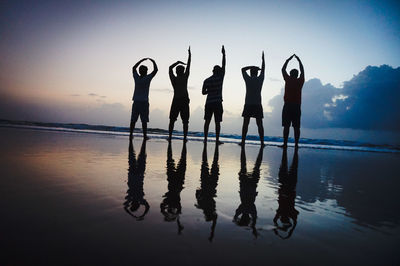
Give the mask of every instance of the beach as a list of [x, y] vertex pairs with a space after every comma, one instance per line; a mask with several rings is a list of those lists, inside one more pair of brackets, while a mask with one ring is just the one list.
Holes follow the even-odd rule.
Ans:
[[9, 128], [0, 126], [0, 164], [2, 171], [1, 186], [1, 233], [2, 265], [91, 265], [95, 264], [116, 265], [130, 265], [140, 263], [152, 265], [268, 265], [339, 265], [397, 265], [400, 261], [396, 246], [400, 239], [398, 190], [400, 183], [397, 172], [400, 153], [390, 153], [300, 148], [297, 153], [289, 146], [286, 155], [281, 148], [270, 146], [260, 150], [260, 145], [247, 145], [244, 151], [236, 143], [227, 143], [217, 148], [212, 141], [204, 148], [202, 141], [190, 141], [185, 145], [176, 138], [169, 147], [167, 140], [153, 137], [145, 143], [137, 135], [129, 148], [127, 136]]

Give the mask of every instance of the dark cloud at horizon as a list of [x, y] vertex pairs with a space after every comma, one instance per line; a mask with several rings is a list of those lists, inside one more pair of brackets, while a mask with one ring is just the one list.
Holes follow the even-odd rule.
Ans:
[[[378, 67], [370, 65], [350, 80], [345, 82], [343, 88], [337, 88], [329, 84], [323, 85], [319, 79], [312, 79], [305, 82], [302, 95], [302, 127], [311, 128], [344, 128], [370, 130], [383, 130], [400, 131], [400, 126], [398, 122], [400, 119], [400, 107], [398, 100], [400, 97], [400, 67], [395, 69], [386, 65]], [[272, 113], [267, 114], [266, 123], [280, 123], [283, 103], [283, 90], [281, 94], [276, 96], [270, 100], [269, 104], [273, 109]]]
[[[351, 139], [356, 140], [367, 139], [367, 134], [371, 136], [371, 142], [384, 141], [392, 142], [396, 141], [400, 118], [400, 108], [397, 102], [400, 95], [400, 68], [394, 68], [385, 65], [378, 67], [369, 66], [344, 84], [343, 88], [337, 88], [329, 84], [323, 85], [319, 79], [311, 79], [306, 82], [303, 89], [302, 120], [303, 137], [316, 138]], [[46, 122], [76, 123], [99, 124], [121, 126], [129, 126], [130, 108], [121, 103], [108, 104], [100, 103], [95, 106], [60, 104], [48, 102], [44, 103], [36, 102], [28, 98], [16, 98], [3, 94], [0, 98], [0, 119]], [[269, 104], [274, 110], [270, 113], [265, 113], [264, 126], [266, 136], [281, 136], [281, 114], [283, 102], [283, 93], [272, 98]], [[240, 134], [243, 119], [240, 115], [236, 115], [225, 109], [222, 132], [229, 134]], [[168, 128], [168, 111], [158, 109], [153, 106], [150, 116], [149, 127], [160, 128]], [[202, 106], [191, 105], [190, 130], [202, 131], [204, 110]], [[390, 139], [378, 136], [377, 131], [386, 132], [396, 136]], [[249, 134], [256, 134], [255, 122], [251, 121], [249, 130]], [[182, 130], [179, 118], [176, 125], [176, 130]], [[351, 135], [342, 134], [346, 128], [351, 131]], [[209, 130], [214, 130], [213, 124]]]

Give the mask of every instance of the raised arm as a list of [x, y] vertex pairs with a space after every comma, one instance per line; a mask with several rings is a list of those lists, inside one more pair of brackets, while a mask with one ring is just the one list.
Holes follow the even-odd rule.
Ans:
[[245, 78], [249, 77], [248, 73], [246, 72], [252, 68], [254, 67], [252, 66], [248, 66], [244, 67], [240, 70], [242, 70], [242, 74], [243, 78]]
[[264, 50], [262, 53], [262, 62], [261, 69], [260, 78], [261, 76], [264, 80], [265, 72], [265, 61]]
[[137, 72], [137, 67], [144, 61], [148, 59], [146, 58], [144, 58], [140, 60], [132, 67], [132, 73], [138, 75], [139, 75]]
[[302, 63], [300, 59], [296, 54], [295, 56], [299, 63], [300, 71], [300, 76], [299, 78], [303, 80], [304, 80], [304, 68]]
[[222, 47], [221, 51], [223, 56], [222, 57], [222, 71], [225, 72], [226, 58], [224, 45], [222, 45]]
[[176, 62], [171, 65], [170, 64], [169, 71], [169, 75], [171, 79], [176, 76], [173, 74], [173, 70], [176, 66], [180, 64], [184, 64], [183, 62], [179, 61]]
[[287, 59], [284, 64], [282, 68], [282, 74], [285, 80], [289, 77], [289, 76], [286, 70], [288, 63], [293, 57], [295, 55], [293, 55]]
[[158, 68], [156, 63], [152, 58], [148, 58], [153, 64], [153, 70], [150, 74], [150, 75], [155, 76], [158, 71]]
[[188, 53], [188, 57], [187, 64], [185, 72], [186, 77], [187, 75], [188, 77], [190, 73], [191, 59], [191, 52], [190, 47], [189, 45]]

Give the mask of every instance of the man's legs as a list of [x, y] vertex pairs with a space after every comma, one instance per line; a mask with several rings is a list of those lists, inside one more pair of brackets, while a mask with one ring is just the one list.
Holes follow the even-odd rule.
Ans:
[[130, 125], [130, 133], [129, 140], [132, 141], [133, 137], [133, 131], [135, 127], [135, 123], [137, 123], [131, 120]]
[[293, 127], [294, 129], [295, 143], [295, 147], [298, 147], [298, 144], [300, 136], [300, 127]]
[[295, 111], [293, 124], [292, 125], [294, 130], [295, 144], [295, 148], [298, 148], [298, 144], [300, 136], [300, 127], [301, 113], [301, 109], [300, 105], [297, 105]]
[[148, 140], [149, 138], [147, 136], [147, 122], [142, 122], [142, 126], [143, 136], [144, 140]]
[[147, 101], [146, 103], [142, 103], [140, 111], [140, 119], [141, 117], [142, 126], [143, 136], [144, 140], [148, 140], [149, 139], [147, 136], [147, 124], [149, 121], [149, 104]]
[[219, 141], [220, 131], [221, 127], [220, 122], [215, 121], [216, 137], [216, 144], [219, 145], [224, 143]]
[[244, 117], [243, 121], [242, 132], [242, 139], [240, 145], [245, 145], [245, 141], [248, 130], [249, 120], [250, 122], [250, 117]]
[[132, 105], [131, 119], [130, 122], [130, 131], [129, 140], [132, 141], [133, 137], [133, 133], [135, 126], [137, 120], [139, 115], [136, 108], [134, 102]]
[[204, 143], [208, 142], [207, 141], [208, 136], [209, 126], [211, 119], [206, 119], [204, 125]]
[[170, 119], [169, 126], [169, 135], [168, 140], [170, 141], [172, 138], [172, 133], [174, 126], [175, 120], [171, 119]]
[[221, 123], [223, 114], [223, 109], [222, 102], [216, 105], [214, 111], [215, 128], [216, 134], [216, 145], [219, 145], [224, 143], [220, 141], [219, 140], [221, 127]]
[[261, 144], [261, 146], [264, 146], [264, 131], [262, 118], [256, 118], [256, 122], [258, 127], [258, 131]]
[[285, 148], [287, 147], [287, 145], [289, 133], [290, 126], [284, 126], [283, 133], [284, 143], [282, 147]]
[[169, 125], [169, 134], [168, 141], [171, 141], [172, 137], [172, 133], [174, 128], [174, 124], [177, 119], [178, 116], [180, 111], [180, 106], [178, 101], [177, 100], [173, 100], [171, 105], [169, 117], [170, 120]]
[[183, 122], [184, 139], [184, 142], [188, 141], [187, 140], [188, 128], [188, 122]]
[[183, 104], [183, 105], [181, 108], [180, 115], [182, 120], [184, 136], [184, 142], [187, 142], [188, 126], [190, 114], [189, 103], [185, 103], [187, 104]]

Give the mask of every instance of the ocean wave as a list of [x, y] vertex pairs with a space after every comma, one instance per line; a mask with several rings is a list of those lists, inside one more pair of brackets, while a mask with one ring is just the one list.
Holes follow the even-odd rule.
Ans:
[[[114, 135], [125, 136], [129, 135], [129, 127], [123, 127], [100, 125], [77, 124], [67, 123], [50, 123], [23, 121], [0, 120], [0, 126], [4, 127], [25, 128], [36, 130], [44, 130], [68, 132]], [[400, 146], [396, 145], [379, 145], [368, 143], [353, 141], [325, 139], [315, 139], [301, 138], [299, 142], [299, 147], [302, 148], [339, 150], [356, 151], [376, 152], [395, 153], [400, 153]], [[168, 131], [163, 129], [155, 128], [148, 128], [148, 135], [154, 139], [167, 139], [168, 135]], [[241, 140], [241, 136], [236, 134], [220, 134], [220, 140], [226, 143], [239, 143]], [[281, 145], [283, 141], [282, 137], [270, 136], [265, 136], [264, 141], [267, 146], [277, 146]], [[204, 133], [192, 131], [188, 133], [188, 140], [195, 141], [203, 141]], [[246, 144], [253, 145], [259, 145], [259, 137], [255, 135], [248, 135], [246, 138]], [[183, 132], [179, 131], [174, 131], [173, 139], [183, 139]], [[209, 141], [215, 141], [215, 133], [209, 132]], [[141, 130], [135, 128], [134, 135], [141, 135]], [[294, 146], [293, 139], [289, 137], [289, 146]]]

